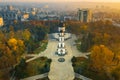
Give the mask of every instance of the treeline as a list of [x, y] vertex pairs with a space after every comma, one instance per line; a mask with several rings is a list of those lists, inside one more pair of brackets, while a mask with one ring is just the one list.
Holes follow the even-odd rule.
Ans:
[[69, 28], [73, 34], [76, 34], [78, 38], [79, 38], [82, 43], [80, 47], [82, 48], [80, 48], [82, 52], [89, 52], [94, 45], [101, 45], [101, 44], [106, 46], [112, 50], [114, 52], [118, 52], [119, 49], [118, 48], [120, 41], [120, 36], [119, 38], [120, 32], [120, 28], [113, 25], [112, 22], [108, 21], [97, 21], [99, 22], [94, 22], [83, 24], [85, 23], [75, 22], [69, 22], [67, 23]]
[[77, 44], [78, 49], [82, 52], [91, 52], [89, 63], [88, 63], [89, 65], [87, 69], [89, 69], [96, 72], [97, 73], [105, 74], [110, 77], [108, 78], [114, 77], [115, 80], [120, 80], [120, 76], [119, 78], [120, 72], [120, 41], [120, 27], [115, 26], [111, 23], [113, 22], [107, 21], [99, 21], [95, 22], [92, 22], [84, 24], [85, 23], [75, 22], [68, 22], [69, 28], [71, 31], [73, 33], [77, 35], [78, 39], [81, 43], [82, 44]]
[[[14, 30], [17, 32], [19, 32], [18, 35], [18, 37], [22, 39], [22, 41], [23, 39], [27, 48], [27, 51], [30, 52], [34, 51], [39, 45], [38, 44], [39, 42], [43, 40], [47, 40], [47, 35], [49, 32], [49, 27], [48, 27], [44, 25], [40, 22], [34, 21], [32, 21], [28, 22], [24, 22], [12, 25], [14, 26]], [[26, 39], [19, 35], [19, 33], [22, 33], [18, 31], [24, 31], [25, 29], [26, 33], [23, 34], [27, 36], [25, 36], [26, 38]], [[30, 39], [27, 39], [28, 38]]]
[[1, 27], [0, 33], [0, 79], [1, 77], [5, 78], [5, 75], [7, 75], [6, 73], [4, 76], [4, 71], [1, 71], [2, 69], [5, 70], [4, 69], [9, 71], [15, 64], [20, 62], [21, 58], [22, 55], [26, 53], [30, 53], [34, 51], [34, 50], [40, 46], [39, 43], [44, 40], [47, 40], [47, 35], [49, 31], [49, 28], [40, 23], [34, 24], [35, 22], [33, 21], [29, 21], [31, 22], [19, 22], [15, 24], [2, 28]]
[[[55, 20], [51, 21], [29, 21], [29, 24], [27, 24], [26, 28], [27, 27], [30, 25], [30, 26], [33, 25], [40, 26], [38, 25], [43, 25], [47, 27], [49, 31], [49, 33], [53, 33], [57, 31], [58, 29], [59, 20]], [[26, 23], [28, 22], [25, 22], [24, 21], [24, 25], [26, 25], [25, 23]], [[19, 25], [23, 25], [23, 23], [21, 24]], [[21, 29], [20, 26], [19, 29]]]

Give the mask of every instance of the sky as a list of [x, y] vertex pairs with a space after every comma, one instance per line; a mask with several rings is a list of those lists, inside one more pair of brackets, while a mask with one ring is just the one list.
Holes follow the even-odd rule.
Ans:
[[0, 0], [0, 2], [82, 2], [80, 1], [87, 2], [120, 2], [120, 0]]

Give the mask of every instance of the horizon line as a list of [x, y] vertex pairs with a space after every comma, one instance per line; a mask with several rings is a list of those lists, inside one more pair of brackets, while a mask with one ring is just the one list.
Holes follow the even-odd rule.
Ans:
[[62, 2], [67, 3], [65, 2], [69, 3], [76, 2], [81, 2], [94, 3], [120, 3], [120, 1], [45, 1], [41, 2], [37, 1], [33, 2], [35, 1], [27, 2], [29, 1], [11, 1], [13, 2], [9, 1], [0, 1], [0, 3], [17, 3], [15, 2], [20, 3], [64, 3]]

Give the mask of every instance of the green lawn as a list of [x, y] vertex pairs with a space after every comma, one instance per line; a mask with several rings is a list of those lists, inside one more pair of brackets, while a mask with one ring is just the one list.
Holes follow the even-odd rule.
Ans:
[[45, 73], [48, 72], [49, 72], [51, 60], [46, 58], [47, 57], [41, 57], [37, 59], [28, 63], [27, 64], [26, 71], [28, 75], [28, 76], [32, 76]]
[[40, 47], [39, 47], [33, 52], [36, 54], [40, 54], [38, 53], [42, 52], [47, 48], [48, 42], [49, 41], [45, 40], [39, 43]]

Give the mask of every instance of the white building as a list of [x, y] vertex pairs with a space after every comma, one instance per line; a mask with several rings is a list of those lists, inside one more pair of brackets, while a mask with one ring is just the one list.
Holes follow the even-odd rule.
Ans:
[[62, 43], [62, 47], [64, 48], [65, 47], [65, 43]]
[[62, 53], [60, 54], [65, 55], [66, 54], [66, 50], [65, 49], [61, 49], [61, 51]]
[[58, 47], [60, 48], [64, 48], [65, 47], [65, 43], [58, 43]]
[[61, 55], [61, 49], [58, 49], [57, 51], [58, 55]]
[[59, 37], [59, 42], [64, 42], [64, 37]]
[[60, 38], [59, 36], [59, 42], [63, 41], [62, 40], [61, 36]]
[[64, 36], [64, 33], [59, 33], [60, 36]]
[[57, 54], [60, 55], [65, 55], [66, 53], [66, 49], [62, 48], [64, 49], [57, 49]]

